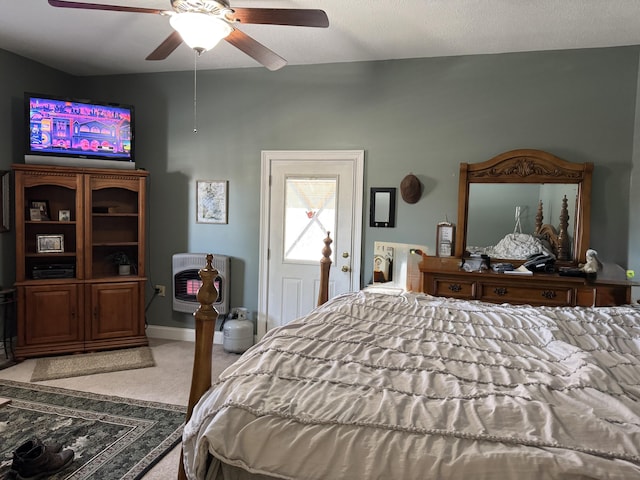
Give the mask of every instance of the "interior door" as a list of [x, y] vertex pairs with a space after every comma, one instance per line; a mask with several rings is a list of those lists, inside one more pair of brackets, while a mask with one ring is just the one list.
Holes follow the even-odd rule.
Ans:
[[307, 313], [316, 306], [319, 290], [320, 262], [321, 254], [327, 232], [331, 234], [332, 263], [330, 271], [329, 297], [360, 289], [360, 281], [364, 151], [264, 151], [262, 165], [263, 179], [261, 220], [260, 289], [258, 320], [258, 337], [262, 336], [267, 330], [286, 323]]

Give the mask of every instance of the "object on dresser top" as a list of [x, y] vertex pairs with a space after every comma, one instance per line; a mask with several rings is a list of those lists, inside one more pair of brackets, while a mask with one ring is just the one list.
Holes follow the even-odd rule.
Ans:
[[467, 272], [478, 272], [488, 270], [490, 267], [490, 256], [483, 254], [480, 255], [476, 254], [472, 254], [469, 256], [463, 257], [460, 264], [461, 269]]
[[602, 270], [603, 266], [602, 262], [598, 259], [597, 252], [593, 249], [588, 249], [586, 253], [586, 262], [580, 269], [586, 273], [590, 275], [596, 276], [598, 271]]
[[588, 275], [585, 271], [579, 268], [569, 267], [561, 267], [558, 272], [559, 276], [580, 277], [587, 277]]
[[501, 273], [503, 273], [513, 275], [533, 275], [533, 272], [523, 265], [522, 265], [517, 268], [512, 270], [506, 270]]
[[491, 267], [493, 271], [500, 273], [503, 273], [507, 271], [513, 271], [514, 269], [514, 265], [510, 263], [501, 262], [499, 263], [493, 264]]
[[529, 256], [525, 262], [522, 266], [533, 272], [538, 272], [553, 273], [555, 270], [555, 258], [551, 255], [543, 253], [533, 254], [534, 255]]

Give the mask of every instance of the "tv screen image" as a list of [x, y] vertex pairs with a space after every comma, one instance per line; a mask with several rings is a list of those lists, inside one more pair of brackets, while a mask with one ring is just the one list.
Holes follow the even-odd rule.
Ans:
[[25, 108], [27, 115], [25, 123], [28, 128], [27, 144], [25, 159], [26, 163], [43, 163], [82, 166], [115, 166], [121, 168], [134, 168], [134, 108], [129, 105], [69, 99], [37, 94], [25, 94]]

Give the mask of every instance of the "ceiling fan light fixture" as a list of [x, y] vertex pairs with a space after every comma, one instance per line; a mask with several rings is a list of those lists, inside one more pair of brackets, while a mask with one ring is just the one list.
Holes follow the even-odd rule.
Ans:
[[227, 22], [215, 16], [209, 14], [194, 12], [176, 13], [170, 17], [170, 25], [180, 34], [184, 42], [191, 48], [200, 53], [214, 48], [220, 41], [231, 33], [233, 29]]

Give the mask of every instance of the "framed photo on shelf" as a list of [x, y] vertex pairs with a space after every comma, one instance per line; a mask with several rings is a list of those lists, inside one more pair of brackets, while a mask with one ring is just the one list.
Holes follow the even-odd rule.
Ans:
[[71, 219], [70, 210], [59, 210], [59, 221], [70, 221]]
[[448, 222], [440, 222], [437, 226], [436, 256], [443, 257], [448, 256], [452, 256], [454, 253], [455, 226]]
[[228, 181], [218, 181], [196, 180], [196, 205], [197, 223], [227, 224], [228, 220], [227, 207]]
[[36, 234], [36, 249], [37, 253], [60, 253], [64, 252], [64, 235], [58, 234]]
[[49, 202], [46, 200], [34, 200], [30, 202], [30, 208], [32, 209], [36, 208], [40, 210], [40, 220], [50, 220], [49, 207]]
[[41, 212], [39, 208], [30, 208], [29, 211], [29, 219], [32, 221], [38, 221], [42, 220], [41, 216]]

